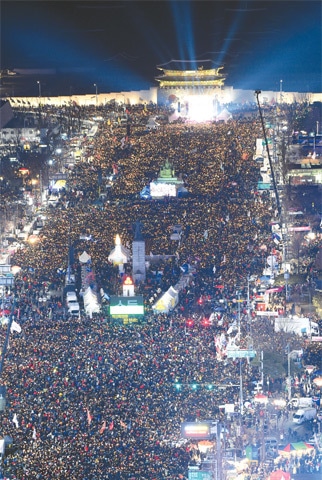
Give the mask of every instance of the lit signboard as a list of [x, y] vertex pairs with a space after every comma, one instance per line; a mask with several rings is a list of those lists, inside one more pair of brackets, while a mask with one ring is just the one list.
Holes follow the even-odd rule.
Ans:
[[311, 231], [311, 227], [309, 226], [290, 226], [292, 227], [288, 227], [288, 231], [293, 232], [307, 231]]
[[227, 357], [230, 358], [254, 358], [256, 355], [256, 351], [252, 350], [237, 349], [231, 350], [227, 349]]
[[150, 185], [150, 194], [152, 198], [159, 197], [164, 197], [169, 196], [176, 197], [177, 193], [176, 186], [175, 184], [159, 183], [155, 182], [151, 182]]
[[182, 438], [192, 439], [196, 439], [200, 440], [212, 438], [216, 431], [216, 425], [213, 425], [209, 422], [184, 422], [181, 426], [181, 434]]
[[127, 297], [119, 296], [111, 296], [110, 301], [110, 316], [125, 315], [144, 315], [144, 307], [143, 296], [131, 296]]
[[211, 480], [213, 479], [212, 472], [206, 471], [196, 471], [190, 470], [192, 471], [188, 471], [188, 480]]

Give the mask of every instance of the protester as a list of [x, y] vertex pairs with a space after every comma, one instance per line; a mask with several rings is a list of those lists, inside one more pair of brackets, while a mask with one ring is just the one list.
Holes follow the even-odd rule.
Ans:
[[[90, 150], [84, 144], [84, 162], [77, 164], [69, 180], [69, 191], [61, 196], [59, 206], [50, 213], [37, 243], [15, 253], [14, 263], [23, 268], [16, 282], [17, 316], [23, 332], [11, 334], [3, 377], [7, 390], [9, 406], [2, 416], [2, 432], [14, 439], [14, 452], [5, 459], [5, 470], [15, 479], [93, 480], [98, 479], [176, 480], [187, 478], [188, 465], [194, 454], [194, 442], [179, 443], [181, 423], [186, 420], [223, 419], [222, 405], [234, 404], [237, 412], [240, 406], [240, 363], [222, 353], [229, 341], [228, 330], [239, 316], [241, 335], [234, 340], [247, 349], [252, 335], [264, 344], [272, 334], [272, 325], [260, 320], [252, 332], [244, 300], [238, 313], [236, 286], [245, 293], [248, 275], [261, 273], [267, 259], [262, 244], [269, 250], [273, 245], [269, 223], [275, 212], [270, 197], [258, 194], [259, 169], [252, 157], [255, 141], [260, 132], [258, 122], [231, 121], [226, 124], [167, 125], [157, 132], [141, 135], [132, 128], [132, 135], [124, 140], [124, 127], [103, 122]], [[133, 239], [133, 223], [142, 222], [147, 252], [171, 256], [159, 263], [160, 279], [153, 272], [153, 264], [147, 273], [147, 283], [137, 285], [137, 291], [144, 294], [147, 312], [144, 325], [116, 326], [108, 316], [94, 315], [91, 319], [83, 315], [76, 319], [67, 316], [58, 293], [62, 287], [69, 257], [76, 272], [78, 256], [84, 249], [90, 254], [97, 284], [109, 293], [118, 293], [121, 283], [118, 271], [107, 261], [117, 233], [129, 248]], [[157, 176], [166, 159], [172, 164], [177, 176], [181, 176], [190, 194], [189, 198], [143, 201], [137, 196], [141, 189]], [[154, 315], [148, 299], [159, 289], [164, 291], [180, 277], [182, 264], [189, 264], [192, 271], [191, 282], [181, 294], [178, 306], [170, 315]], [[259, 376], [245, 359], [242, 363], [245, 396], [251, 398], [252, 384]], [[211, 312], [221, 299], [226, 307], [211, 325], [204, 326], [200, 320]], [[242, 432], [238, 432], [232, 421], [228, 433], [231, 446], [243, 445]], [[180, 243], [170, 239], [171, 226], [181, 224], [184, 233]], [[132, 123], [145, 116], [145, 112], [132, 112]], [[113, 170], [118, 172], [109, 188], [107, 178]], [[99, 193], [106, 190], [107, 202], [98, 201]], [[283, 341], [276, 341], [275, 350], [283, 352]], [[91, 236], [89, 240], [80, 240], [83, 235]], [[41, 300], [50, 291], [49, 299]]]

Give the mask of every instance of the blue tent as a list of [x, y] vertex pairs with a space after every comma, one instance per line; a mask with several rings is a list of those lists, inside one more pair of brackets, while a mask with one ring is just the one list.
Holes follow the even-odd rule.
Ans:
[[150, 186], [145, 186], [140, 193], [140, 198], [150, 200], [152, 198], [150, 194]]

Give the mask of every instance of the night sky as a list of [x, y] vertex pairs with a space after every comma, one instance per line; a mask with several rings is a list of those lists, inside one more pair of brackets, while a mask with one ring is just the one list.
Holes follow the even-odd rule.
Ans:
[[[1, 69], [30, 68], [54, 68], [59, 71], [61, 79], [61, 89], [71, 89], [60, 94], [68, 94], [83, 88], [93, 91], [93, 82], [97, 84], [100, 92], [144, 89], [157, 84], [154, 79], [159, 73], [155, 66], [173, 60], [212, 59], [217, 65], [224, 65], [224, 72], [227, 76], [226, 85], [244, 89], [279, 90], [281, 78], [286, 91], [321, 92], [321, 75], [322, 13], [320, 1], [177, 1], [62, 1], [17, 1], [1, 0]], [[48, 83], [48, 90], [54, 86]]]

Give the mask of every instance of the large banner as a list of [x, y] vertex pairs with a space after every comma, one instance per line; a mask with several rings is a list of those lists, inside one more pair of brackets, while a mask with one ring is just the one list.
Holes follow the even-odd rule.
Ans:
[[117, 318], [118, 316], [131, 315], [144, 315], [144, 305], [143, 296], [139, 295], [140, 296], [130, 296], [126, 297], [122, 296], [110, 296], [110, 315]]

